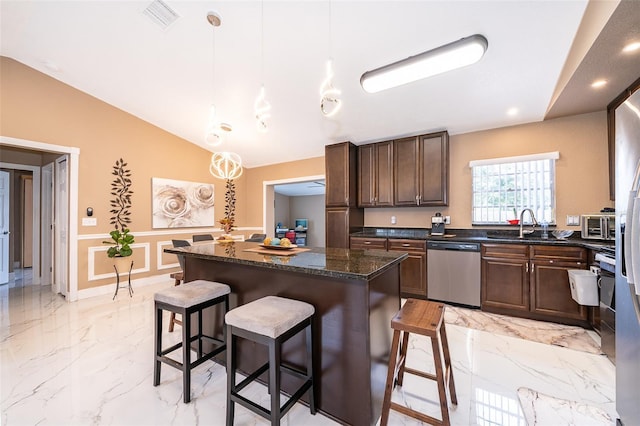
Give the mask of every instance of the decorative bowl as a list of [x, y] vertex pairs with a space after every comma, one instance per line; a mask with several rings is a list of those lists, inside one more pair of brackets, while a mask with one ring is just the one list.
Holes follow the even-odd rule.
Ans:
[[562, 239], [561, 240], [565, 239], [569, 237], [573, 234], [574, 231], [572, 230], [554, 230], [553, 232], [552, 230], [552, 235], [558, 239]]
[[518, 220], [520, 219], [511, 219], [513, 220], [508, 220], [508, 223], [512, 225], [518, 225], [520, 221]]

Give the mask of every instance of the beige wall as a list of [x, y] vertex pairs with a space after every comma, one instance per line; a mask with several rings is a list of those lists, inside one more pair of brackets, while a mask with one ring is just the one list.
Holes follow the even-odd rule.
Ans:
[[263, 226], [263, 200], [264, 182], [278, 181], [295, 178], [324, 175], [324, 157], [317, 157], [298, 161], [260, 167], [246, 169], [243, 175], [245, 179], [243, 183], [241, 200], [242, 208], [238, 207], [238, 211], [242, 212], [241, 223], [245, 226]]
[[[133, 187], [132, 230], [140, 247], [134, 254], [135, 265], [133, 279], [148, 277], [176, 270], [176, 267], [165, 268], [163, 264], [175, 263], [175, 257], [163, 255], [161, 250], [172, 237], [189, 238], [194, 230], [160, 232], [151, 228], [151, 177], [158, 177], [215, 183], [216, 222], [224, 214], [224, 181], [214, 179], [209, 173], [210, 153], [182, 139], [13, 60], [0, 57], [0, 127], [2, 136], [63, 146], [80, 148], [78, 218], [86, 216], [86, 207], [92, 207], [99, 225], [93, 227], [78, 227], [78, 286], [80, 290], [114, 283], [112, 266], [103, 251], [96, 252], [95, 262], [90, 262], [92, 250], [107, 248], [100, 243], [111, 229], [109, 208], [111, 173], [116, 160], [123, 157], [132, 171]], [[10, 161], [30, 164], [41, 164], [43, 156], [14, 150]], [[8, 158], [9, 149], [4, 146], [2, 156]], [[238, 188], [242, 188], [244, 176], [237, 181]], [[210, 232], [220, 232], [217, 226]], [[157, 263], [158, 255], [164, 260]]]
[[[451, 216], [451, 228], [471, 228], [471, 171], [467, 164], [473, 160], [559, 151], [560, 157], [556, 164], [556, 216], [558, 227], [578, 231], [580, 227], [566, 227], [566, 216], [597, 212], [604, 207], [613, 207], [614, 203], [609, 200], [607, 134], [606, 111], [555, 119], [543, 122], [450, 136], [450, 179], [449, 206], [434, 208], [390, 208], [365, 210], [365, 226], [406, 227], [430, 227], [430, 218], [437, 212]], [[397, 225], [391, 225], [391, 215], [396, 215]]]
[[[83, 218], [87, 207], [93, 206], [99, 226], [78, 228], [78, 279], [80, 290], [114, 283], [114, 278], [109, 276], [112, 264], [102, 255], [90, 264], [90, 251], [101, 247], [101, 241], [111, 228], [109, 224], [109, 193], [112, 165], [121, 157], [127, 161], [133, 173], [133, 223], [131, 227], [141, 248], [133, 255], [137, 270], [133, 278], [146, 278], [178, 269], [165, 266], [174, 263], [174, 257], [161, 253], [172, 237], [189, 238], [192, 230], [168, 232], [151, 229], [151, 177], [158, 177], [214, 183], [216, 190], [216, 220], [222, 216], [224, 203], [224, 182], [212, 178], [208, 171], [210, 153], [180, 138], [15, 61], [0, 57], [0, 132], [2, 136], [80, 148], [78, 217]], [[563, 228], [565, 215], [598, 211], [601, 207], [614, 205], [608, 200], [606, 124], [605, 111], [526, 125], [451, 136], [451, 172], [450, 205], [446, 208], [420, 208], [366, 209], [365, 220], [366, 226], [390, 226], [390, 215], [398, 216], [397, 227], [430, 227], [430, 216], [439, 211], [452, 217], [451, 227], [465, 228], [470, 226], [470, 179], [469, 160], [559, 150], [561, 155], [557, 163], [557, 218]], [[242, 177], [236, 181], [237, 197], [237, 226], [246, 228], [243, 234], [248, 235], [263, 226], [263, 182], [324, 175], [324, 157], [318, 157], [293, 162], [246, 169]], [[43, 161], [27, 154], [24, 161]], [[104, 278], [87, 278], [90, 273]], [[216, 226], [210, 232], [220, 232]]]

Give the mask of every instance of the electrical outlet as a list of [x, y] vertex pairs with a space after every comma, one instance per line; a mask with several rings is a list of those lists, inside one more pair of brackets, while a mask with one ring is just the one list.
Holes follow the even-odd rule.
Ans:
[[580, 219], [579, 215], [567, 215], [566, 218], [566, 225], [569, 226], [579, 226], [580, 224]]
[[444, 222], [445, 224], [449, 224], [451, 223], [451, 219], [450, 216], [444, 216]]
[[391, 224], [396, 224], [397, 222], [396, 216], [392, 216], [391, 219]]

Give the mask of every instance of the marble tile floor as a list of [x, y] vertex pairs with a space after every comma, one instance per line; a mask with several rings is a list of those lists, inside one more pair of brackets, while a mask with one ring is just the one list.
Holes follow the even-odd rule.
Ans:
[[[67, 303], [61, 296], [52, 294], [49, 289], [31, 285], [0, 286], [0, 425], [220, 425], [224, 425], [226, 380], [224, 368], [214, 363], [204, 363], [192, 372], [192, 403], [183, 405], [181, 373], [177, 370], [163, 365], [161, 385], [152, 387], [153, 357], [153, 292], [160, 288], [173, 285], [169, 278], [166, 284], [137, 288], [132, 299], [123, 293], [113, 302], [110, 295]], [[459, 404], [450, 409], [453, 425], [525, 425], [525, 417], [518, 401], [518, 389], [525, 387], [549, 396], [597, 407], [615, 419], [614, 365], [604, 356], [520, 339], [454, 325], [447, 326]], [[435, 383], [406, 374], [404, 387], [395, 389], [393, 397], [439, 418], [439, 405], [428, 399], [436, 395]], [[321, 414], [311, 417], [307, 407], [297, 404], [283, 420], [282, 425], [331, 425], [337, 424]], [[429, 340], [418, 336], [411, 339], [407, 365], [422, 368], [432, 365]], [[242, 408], [236, 407], [236, 425], [268, 424], [265, 420]], [[412, 425], [420, 423], [391, 411], [391, 425]], [[246, 391], [267, 403], [268, 397], [263, 386], [257, 384]], [[166, 334], [168, 339], [179, 339], [179, 333]], [[548, 425], [562, 424], [561, 419]]]

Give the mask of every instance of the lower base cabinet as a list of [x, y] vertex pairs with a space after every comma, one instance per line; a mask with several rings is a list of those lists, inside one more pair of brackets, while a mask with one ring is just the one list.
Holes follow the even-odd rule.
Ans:
[[350, 249], [373, 249], [404, 252], [408, 252], [408, 256], [400, 265], [400, 287], [401, 297], [409, 297], [427, 299], [427, 255], [426, 240], [397, 239], [354, 237], [350, 237]]
[[420, 240], [388, 239], [388, 251], [394, 251], [407, 252], [409, 257], [400, 264], [400, 273], [401, 275], [400, 284], [401, 297], [413, 297], [426, 299], [427, 295], [427, 252], [426, 241]]
[[561, 247], [536, 245], [482, 244], [482, 310], [491, 312], [575, 325], [588, 325], [588, 308], [579, 304], [572, 299], [568, 278], [568, 269], [587, 269], [587, 250], [579, 247]]

